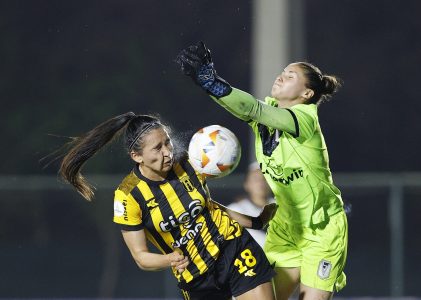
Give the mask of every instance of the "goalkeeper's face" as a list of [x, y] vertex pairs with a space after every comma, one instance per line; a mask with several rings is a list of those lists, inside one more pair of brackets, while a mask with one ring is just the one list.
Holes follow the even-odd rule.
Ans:
[[161, 180], [165, 179], [168, 173], [172, 169], [173, 163], [173, 145], [168, 133], [165, 128], [159, 127], [152, 130], [142, 138], [141, 145], [142, 143], [142, 149], [141, 153], [132, 153], [132, 157], [139, 165], [142, 175], [152, 180]]
[[296, 64], [290, 64], [284, 69], [282, 73], [277, 76], [274, 83], [272, 87], [271, 93], [272, 97], [284, 104], [292, 103], [297, 105], [297, 102], [305, 102], [307, 98], [306, 97], [306, 93], [309, 90], [306, 86], [306, 79], [300, 67]]

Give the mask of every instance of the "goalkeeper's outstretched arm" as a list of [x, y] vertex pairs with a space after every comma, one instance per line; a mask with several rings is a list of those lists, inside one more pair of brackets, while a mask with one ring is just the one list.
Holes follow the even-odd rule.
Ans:
[[251, 95], [238, 89], [232, 87], [227, 81], [223, 79], [216, 73], [209, 49], [208, 50], [203, 42], [201, 42], [183, 49], [177, 57], [176, 61], [180, 66], [182, 73], [192, 78], [194, 82], [204, 90], [220, 105], [239, 119], [249, 122], [253, 120], [270, 127], [295, 134], [296, 130], [295, 121], [291, 113], [286, 109], [282, 109], [268, 105], [256, 99]]
[[247, 122], [256, 121], [261, 124], [277, 129], [288, 132], [294, 135], [296, 132], [296, 127], [294, 119], [291, 113], [286, 109], [275, 107], [268, 105], [263, 102], [256, 99], [250, 94], [235, 88], [232, 88], [232, 92], [228, 95], [222, 98], [218, 98], [211, 96], [216, 102], [237, 117]]

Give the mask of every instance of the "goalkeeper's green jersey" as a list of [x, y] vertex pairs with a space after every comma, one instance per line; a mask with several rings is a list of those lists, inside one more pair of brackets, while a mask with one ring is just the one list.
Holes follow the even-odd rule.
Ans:
[[256, 158], [260, 165], [262, 171], [274, 194], [279, 207], [273, 221], [279, 219], [292, 224], [300, 224], [311, 227], [324, 222], [331, 216], [344, 209], [340, 191], [333, 183], [329, 163], [328, 154], [324, 138], [321, 131], [317, 113], [317, 106], [313, 104], [298, 104], [286, 109], [277, 107], [277, 99], [267, 97], [263, 103], [249, 94], [234, 88], [230, 95], [219, 99], [214, 98], [215, 101], [239, 118], [249, 123], [255, 135]]

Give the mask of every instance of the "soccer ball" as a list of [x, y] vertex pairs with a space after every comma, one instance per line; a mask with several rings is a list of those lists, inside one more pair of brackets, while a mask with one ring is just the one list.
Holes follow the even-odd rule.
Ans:
[[219, 125], [211, 125], [201, 129], [194, 134], [189, 144], [188, 152], [190, 161], [196, 171], [209, 177], [218, 178], [225, 176], [232, 172], [237, 166], [241, 157], [241, 147], [237, 138], [231, 131], [226, 128]]

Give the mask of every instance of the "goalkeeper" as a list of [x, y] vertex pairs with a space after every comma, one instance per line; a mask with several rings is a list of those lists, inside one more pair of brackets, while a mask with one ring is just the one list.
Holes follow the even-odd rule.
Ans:
[[208, 93], [215, 102], [222, 106], [236, 117], [247, 122], [251, 127], [255, 135], [256, 157], [262, 171], [274, 194], [279, 207], [270, 224], [264, 249], [269, 261], [275, 265], [276, 276], [273, 282], [277, 300], [287, 299], [299, 287], [300, 299], [330, 299], [335, 291], [342, 289], [346, 283], [346, 278], [343, 272], [347, 254], [347, 241], [348, 227], [340, 192], [333, 182], [329, 164], [328, 153], [318, 119], [318, 106], [336, 92], [341, 85], [338, 78], [324, 74], [315, 66], [306, 62], [291, 63], [277, 76], [271, 90], [271, 97], [266, 97], [264, 102], [257, 100], [251, 95], [233, 87], [216, 73], [209, 51], [202, 41], [181, 51], [176, 60], [182, 72]]

